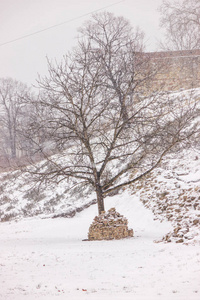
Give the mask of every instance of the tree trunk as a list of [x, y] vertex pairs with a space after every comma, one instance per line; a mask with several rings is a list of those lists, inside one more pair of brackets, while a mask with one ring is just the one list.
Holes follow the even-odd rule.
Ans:
[[125, 125], [126, 126], [128, 126], [129, 128], [130, 123], [129, 125], [129, 120], [127, 108], [125, 101], [125, 100], [121, 94], [119, 94], [119, 100], [121, 107], [122, 118]]
[[105, 212], [104, 203], [104, 199], [102, 189], [100, 185], [101, 184], [96, 184], [96, 192], [97, 198], [98, 210], [99, 216], [104, 210]]
[[11, 154], [12, 158], [16, 158], [16, 139], [14, 135], [14, 133], [11, 141]]
[[126, 125], [128, 124], [129, 126], [128, 115], [127, 109], [125, 103], [122, 103], [121, 106], [122, 116], [123, 120]]
[[9, 139], [10, 149], [10, 153], [12, 158], [16, 158], [16, 142], [14, 134], [12, 131], [12, 128], [9, 128]]

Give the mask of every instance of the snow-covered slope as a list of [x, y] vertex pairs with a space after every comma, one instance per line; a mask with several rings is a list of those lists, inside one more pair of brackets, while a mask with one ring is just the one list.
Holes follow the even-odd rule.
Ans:
[[168, 155], [163, 162], [160, 168], [153, 171], [150, 175], [134, 185], [131, 190], [137, 194], [140, 199], [146, 207], [152, 210], [156, 218], [160, 220], [169, 220], [173, 227], [172, 231], [163, 237], [163, 240], [168, 242], [193, 243], [200, 243], [200, 149], [196, 148], [190, 148], [184, 150], [178, 154]]
[[0, 189], [1, 193], [0, 198], [0, 221], [6, 221], [34, 216], [49, 217], [57, 217], [61, 216], [66, 217], [73, 217], [78, 212], [88, 207], [92, 204], [96, 202], [94, 193], [86, 189], [82, 191], [77, 191], [77, 193], [72, 192], [71, 187], [71, 183], [67, 181], [67, 180], [58, 185], [53, 183], [46, 185], [42, 184], [38, 187], [35, 183], [32, 175], [27, 173], [23, 173], [19, 170], [0, 174]]
[[[177, 154], [171, 154], [166, 157], [159, 168], [155, 170], [147, 177], [136, 183], [130, 187], [132, 194], [136, 194], [146, 207], [154, 212], [156, 218], [160, 220], [168, 220], [172, 223], [173, 227], [172, 231], [163, 238], [164, 241], [171, 241], [189, 243], [200, 242], [200, 150], [197, 148], [190, 148]], [[0, 221], [18, 220], [25, 217], [35, 216], [39, 216], [43, 218], [54, 217], [72, 217], [77, 213], [95, 203], [95, 194], [88, 190], [83, 192], [71, 193], [68, 182], [62, 182], [60, 186], [55, 185], [41, 186], [40, 190], [35, 189], [31, 175], [27, 174], [22, 174], [18, 171], [11, 173], [2, 173], [0, 178], [1, 182], [0, 187], [1, 191], [0, 202]], [[127, 208], [131, 205], [128, 201], [124, 201]], [[107, 199], [105, 199], [105, 204], [107, 203]]]
[[42, 219], [38, 217], [24, 219], [17, 222], [5, 222], [0, 224], [0, 300], [6, 300], [37, 300], [67, 299], [74, 300], [98, 300], [102, 299], [109, 300], [146, 300], [189, 300], [198, 300], [200, 293], [200, 247], [173, 243], [153, 243], [158, 240], [170, 230], [171, 226], [169, 222], [161, 222], [153, 220], [153, 215], [151, 211], [145, 208], [137, 196], [131, 195], [127, 190], [118, 195], [106, 199], [106, 208], [114, 207], [129, 219], [129, 226], [134, 229], [134, 237], [122, 240], [104, 241], [81, 241], [87, 237], [88, 228], [97, 212], [96, 204], [79, 213], [73, 218]]

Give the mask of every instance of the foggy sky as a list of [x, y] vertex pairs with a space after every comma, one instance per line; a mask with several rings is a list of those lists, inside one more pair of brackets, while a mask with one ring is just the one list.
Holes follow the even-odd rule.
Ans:
[[[77, 18], [83, 15], [120, 1], [121, 0], [25, 0], [0, 0], [0, 45], [12, 40], [44, 29], [57, 24], [68, 21], [68, 23], [53, 28], [35, 35], [7, 44], [0, 46], [0, 77], [10, 77], [29, 84], [34, 84], [38, 74], [43, 75], [47, 74], [47, 68], [46, 57], [52, 59], [56, 58], [59, 61], [65, 53], [69, 50], [76, 44], [77, 30], [85, 20], [90, 19], [89, 15], [79, 18]], [[103, 10], [112, 12], [116, 15], [123, 16], [128, 19], [134, 27], [139, 26], [146, 34], [147, 51], [154, 51], [158, 49], [158, 44], [157, 40], [161, 37], [161, 32], [159, 29], [159, 13], [157, 10], [163, 0], [126, 0], [123, 2], [112, 6]], [[76, 18], [77, 20], [69, 21]]]

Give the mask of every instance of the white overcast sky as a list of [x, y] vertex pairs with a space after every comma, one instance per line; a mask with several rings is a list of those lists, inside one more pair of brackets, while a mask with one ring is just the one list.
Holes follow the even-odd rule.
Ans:
[[[160, 16], [157, 10], [163, 0], [126, 0], [117, 4], [120, 0], [0, 0], [0, 77], [11, 77], [28, 84], [34, 84], [38, 74], [43, 75], [47, 74], [47, 68], [46, 57], [52, 59], [56, 58], [59, 61], [65, 53], [69, 50], [76, 44], [77, 28], [86, 20], [90, 18], [89, 13], [111, 5], [104, 10], [112, 12], [116, 15], [124, 16], [128, 19], [134, 27], [139, 26], [146, 34], [147, 51], [152, 51], [157, 50], [157, 41], [161, 36], [161, 32], [159, 28], [159, 20]], [[23, 36], [28, 35], [66, 21], [70, 21], [62, 25], [14, 42], [6, 44], [5, 43]], [[82, 15], [89, 14], [86, 16]]]

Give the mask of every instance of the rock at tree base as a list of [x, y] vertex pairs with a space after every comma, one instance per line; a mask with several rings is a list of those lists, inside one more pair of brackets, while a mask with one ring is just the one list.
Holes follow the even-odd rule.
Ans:
[[121, 215], [117, 212], [116, 212], [115, 208], [111, 208], [107, 213], [103, 211], [100, 215], [95, 217], [93, 222], [90, 226], [88, 236], [88, 240], [105, 240], [120, 239], [129, 237], [133, 237], [133, 229], [128, 229], [128, 222], [126, 218], [122, 215]]

